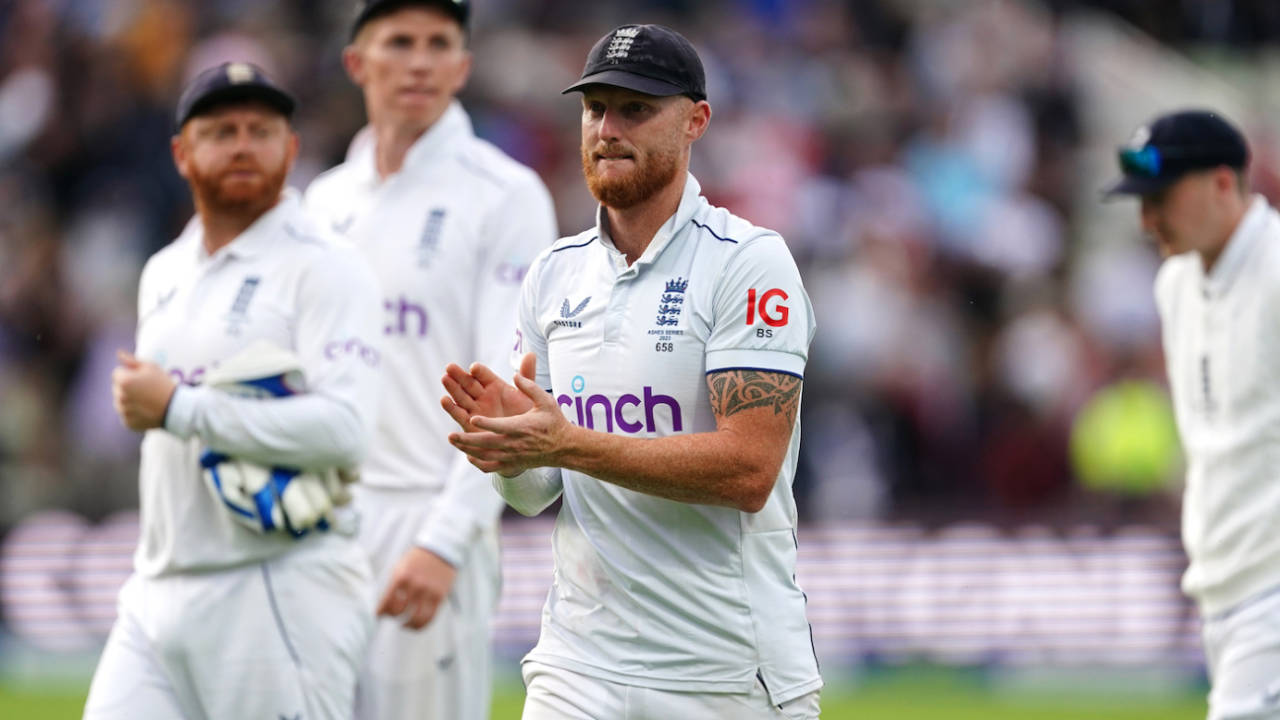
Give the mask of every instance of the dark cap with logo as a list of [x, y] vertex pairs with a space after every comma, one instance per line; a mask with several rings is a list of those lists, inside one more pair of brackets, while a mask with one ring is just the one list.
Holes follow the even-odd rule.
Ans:
[[562, 92], [582, 91], [586, 86], [598, 84], [616, 86], [655, 96], [685, 95], [696, 101], [706, 100], [704, 69], [696, 51], [688, 40], [675, 31], [660, 25], [622, 25], [601, 38], [590, 51], [581, 79]]
[[175, 126], [179, 130], [191, 119], [222, 105], [253, 101], [261, 102], [278, 111], [287, 118], [291, 117], [296, 103], [290, 95], [271, 81], [259, 67], [246, 62], [228, 62], [205, 70], [198, 74], [187, 86], [180, 97], [175, 114]]
[[1106, 196], [1155, 194], [1189, 172], [1224, 166], [1242, 171], [1249, 163], [1249, 151], [1243, 135], [1218, 113], [1202, 110], [1187, 110], [1164, 115], [1137, 129], [1129, 143], [1118, 150], [1118, 157], [1123, 177], [1106, 190]]
[[424, 6], [433, 7], [443, 10], [457, 21], [464, 31], [467, 29], [470, 12], [470, 0], [361, 0], [357, 3], [355, 17], [350, 35], [354, 39], [364, 25], [372, 19], [395, 11], [407, 6]]

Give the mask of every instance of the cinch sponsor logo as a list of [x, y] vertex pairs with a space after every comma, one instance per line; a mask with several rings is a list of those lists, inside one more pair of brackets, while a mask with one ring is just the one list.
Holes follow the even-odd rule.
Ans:
[[507, 284], [520, 284], [523, 280], [529, 268], [527, 264], [520, 264], [507, 262], [503, 262], [498, 265], [495, 271], [495, 277], [499, 282]]
[[193, 369], [185, 371], [181, 368], [167, 368], [167, 374], [179, 384], [193, 386], [201, 385], [206, 372], [206, 367], [197, 367]]
[[398, 298], [384, 300], [384, 308], [388, 320], [384, 326], [384, 335], [393, 335], [426, 337], [429, 325], [428, 314], [423, 306], [402, 296]]
[[345, 340], [331, 341], [325, 345], [324, 354], [327, 360], [335, 360], [344, 356], [352, 356], [357, 357], [367, 365], [374, 367], [378, 366], [380, 359], [380, 355], [377, 350], [367, 345], [358, 338], [352, 338]]
[[579, 374], [573, 378], [571, 385], [574, 395], [562, 394], [557, 397], [558, 404], [572, 409], [576, 414], [577, 424], [592, 429], [597, 429], [597, 423], [602, 421], [605, 432], [614, 433], [616, 426], [620, 432], [630, 434], [645, 432], [656, 432], [656, 413], [659, 407], [664, 407], [671, 418], [672, 430], [678, 432], [683, 430], [682, 414], [679, 402], [672, 396], [655, 393], [651, 386], [644, 386], [641, 397], [628, 392], [615, 399], [601, 394], [593, 394], [585, 397], [581, 394], [585, 389], [585, 378]]

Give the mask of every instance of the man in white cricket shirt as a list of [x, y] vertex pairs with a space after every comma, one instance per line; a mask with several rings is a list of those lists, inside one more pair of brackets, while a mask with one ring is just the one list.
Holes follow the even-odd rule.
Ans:
[[450, 422], [436, 407], [438, 371], [448, 362], [503, 361], [509, 351], [521, 281], [534, 256], [553, 242], [557, 234], [550, 195], [534, 172], [474, 135], [466, 112], [454, 97], [468, 77], [467, 25], [470, 6], [466, 0], [380, 0], [361, 4], [344, 57], [345, 69], [362, 90], [370, 124], [354, 138], [346, 162], [317, 179], [307, 192], [307, 205], [353, 241], [370, 260], [382, 284], [384, 346], [382, 410], [355, 500], [362, 513], [361, 541], [371, 556], [382, 595], [374, 644], [358, 693], [358, 717], [367, 720], [481, 720], [488, 717], [491, 692], [491, 620], [499, 593], [498, 520], [504, 503], [483, 476], [445, 441]]
[[781, 236], [708, 204], [688, 169], [691, 145], [706, 131], [711, 117], [701, 62], [686, 38], [660, 25], [629, 25], [615, 29], [593, 46], [581, 79], [566, 91], [582, 92], [582, 162], [588, 186], [600, 203], [596, 227], [558, 242], [538, 257], [523, 284], [517, 353], [521, 370], [512, 388], [483, 366], [446, 368], [444, 407], [465, 430], [449, 437], [482, 470], [499, 473], [493, 481], [513, 508], [532, 516], [563, 496], [554, 534], [555, 575], [543, 614], [540, 640], [522, 663], [527, 689], [524, 720], [720, 718], [818, 718], [820, 679], [805, 612], [805, 598], [795, 580], [797, 512], [791, 490], [800, 436], [798, 416], [803, 371], [814, 330], [813, 313], [794, 262]]
[[[93, 720], [350, 719], [357, 675], [373, 631], [374, 591], [371, 568], [353, 536], [315, 530], [298, 539], [285, 532], [259, 533], [239, 523], [202, 476], [199, 457], [205, 448], [259, 463], [317, 469], [354, 466], [361, 460], [375, 415], [380, 336], [376, 278], [356, 251], [308, 217], [296, 192], [282, 188], [299, 146], [289, 120], [295, 102], [252, 65], [231, 62], [198, 74], [179, 99], [172, 149], [177, 168], [192, 189], [196, 215], [177, 239], [148, 260], [140, 279], [136, 353], [122, 353], [112, 381], [116, 408], [127, 427], [144, 432], [140, 462], [141, 530], [133, 574], [120, 593], [119, 613], [92, 682], [84, 717]], [[252, 399], [225, 393], [201, 383], [244, 349], [266, 343], [298, 357], [307, 392], [278, 399]]]
[[1118, 155], [1124, 177], [1109, 190], [1110, 195], [1137, 195], [1141, 202], [1141, 223], [1165, 258], [1155, 281], [1155, 295], [1163, 326], [1163, 344], [1178, 427], [1187, 462], [1182, 533], [1190, 564], [1183, 577], [1183, 588], [1199, 605], [1210, 678], [1209, 716], [1211, 720], [1280, 718], [1280, 538], [1276, 518], [1280, 516], [1280, 435], [1280, 320], [1280, 217], [1260, 195], [1249, 195], [1244, 173], [1250, 156], [1243, 136], [1218, 114], [1205, 110], [1167, 114], [1140, 128]]

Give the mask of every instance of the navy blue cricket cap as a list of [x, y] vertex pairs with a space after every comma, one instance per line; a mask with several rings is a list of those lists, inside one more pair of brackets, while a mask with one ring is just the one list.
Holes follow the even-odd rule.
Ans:
[[395, 11], [407, 6], [422, 6], [433, 7], [443, 10], [457, 21], [463, 30], [467, 31], [470, 14], [470, 0], [360, 0], [357, 4], [355, 16], [351, 31], [351, 38], [354, 39], [364, 25], [372, 19]]
[[1218, 113], [1204, 110], [1187, 110], [1164, 115], [1137, 129], [1129, 143], [1118, 150], [1118, 158], [1123, 177], [1105, 191], [1105, 196], [1130, 195], [1149, 195], [1158, 192], [1188, 172], [1224, 166], [1242, 171], [1249, 163], [1249, 151], [1243, 135]]
[[200, 72], [188, 85], [180, 97], [175, 115], [175, 126], [179, 130], [192, 118], [207, 112], [216, 107], [236, 102], [259, 101], [278, 111], [287, 118], [291, 117], [296, 104], [292, 96], [271, 81], [259, 67], [246, 62], [227, 62]]
[[622, 25], [604, 36], [591, 48], [580, 80], [565, 89], [562, 94], [579, 91], [590, 85], [612, 85], [655, 96], [685, 95], [696, 101], [706, 100], [705, 75], [700, 58], [690, 42], [677, 32], [661, 25]]

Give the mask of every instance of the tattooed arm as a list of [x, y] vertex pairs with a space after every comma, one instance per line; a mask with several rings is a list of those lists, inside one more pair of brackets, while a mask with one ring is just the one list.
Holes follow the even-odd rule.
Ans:
[[456, 434], [451, 440], [484, 469], [513, 475], [528, 467], [554, 466], [572, 469], [630, 490], [682, 502], [728, 506], [747, 512], [758, 512], [768, 501], [789, 445], [799, 402], [802, 380], [788, 374], [742, 369], [712, 372], [708, 377], [711, 404], [717, 421], [717, 431], [649, 439], [631, 438], [595, 431], [566, 423], [554, 400], [533, 385], [524, 390], [535, 395], [538, 407], [508, 425], [507, 432], [519, 431], [496, 444], [477, 438], [473, 444]]

